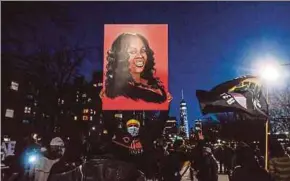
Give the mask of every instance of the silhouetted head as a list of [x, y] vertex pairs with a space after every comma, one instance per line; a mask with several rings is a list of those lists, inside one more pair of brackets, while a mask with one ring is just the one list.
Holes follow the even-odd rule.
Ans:
[[285, 154], [286, 153], [284, 148], [283, 147], [279, 142], [275, 141], [273, 141], [270, 145], [270, 153], [271, 157], [283, 157]]
[[237, 160], [238, 165], [240, 165], [244, 167], [248, 167], [255, 168], [259, 167], [255, 157], [254, 151], [247, 145], [239, 145], [237, 148], [236, 152]]

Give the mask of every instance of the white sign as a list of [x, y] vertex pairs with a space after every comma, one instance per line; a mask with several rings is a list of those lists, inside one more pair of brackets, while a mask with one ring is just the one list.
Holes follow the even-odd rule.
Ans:
[[6, 109], [5, 117], [13, 118], [14, 116], [14, 110], [12, 109]]
[[16, 141], [9, 141], [7, 142], [2, 142], [1, 147], [1, 161], [5, 160], [6, 157], [10, 156], [14, 156], [15, 148], [16, 145]]
[[236, 102], [232, 95], [225, 93], [224, 93], [220, 95], [222, 98], [222, 99], [226, 100], [227, 104], [231, 105], [232, 104]]

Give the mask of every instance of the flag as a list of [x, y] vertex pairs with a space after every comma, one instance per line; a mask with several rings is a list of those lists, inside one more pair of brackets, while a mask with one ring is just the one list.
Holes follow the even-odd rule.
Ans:
[[262, 89], [262, 85], [260, 81], [257, 77], [253, 76], [243, 76], [220, 84], [213, 88], [209, 91], [201, 90], [197, 90], [196, 94], [203, 114], [213, 113], [228, 112], [236, 112], [245, 113], [249, 115], [249, 116], [262, 117], [266, 118], [268, 115], [268, 106], [266, 98], [263, 93]]

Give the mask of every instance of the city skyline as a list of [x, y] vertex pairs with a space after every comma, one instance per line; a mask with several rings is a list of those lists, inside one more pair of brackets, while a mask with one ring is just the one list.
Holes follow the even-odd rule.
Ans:
[[[91, 51], [79, 72], [89, 80], [91, 76], [91, 72], [95, 70], [101, 71], [103, 66], [103, 56], [104, 24], [168, 24], [169, 32], [169, 90], [173, 97], [170, 109], [170, 115], [179, 116], [179, 111], [180, 93], [183, 88], [188, 108], [188, 116], [190, 124], [195, 120], [201, 118], [202, 116], [195, 93], [196, 89], [208, 90], [222, 82], [226, 81], [239, 76], [252, 73], [252, 65], [258, 59], [268, 54], [274, 56], [282, 63], [287, 63], [290, 59], [290, 25], [288, 22], [290, 15], [290, 6], [289, 2], [62, 2], [67, 8], [67, 12], [75, 24], [75, 28], [70, 30], [67, 38], [69, 42], [81, 42], [83, 47], [89, 47]], [[43, 24], [38, 24], [37, 28], [43, 36], [43, 40], [47, 40], [52, 45], [56, 44], [56, 35], [62, 33], [43, 21]], [[12, 29], [15, 31], [20, 31], [21, 35], [21, 29]], [[31, 21], [31, 17], [25, 21]], [[2, 46], [2, 50], [6, 47]]]

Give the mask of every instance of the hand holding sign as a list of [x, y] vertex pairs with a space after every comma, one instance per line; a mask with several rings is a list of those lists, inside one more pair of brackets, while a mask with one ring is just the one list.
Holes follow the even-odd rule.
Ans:
[[143, 153], [143, 148], [141, 143], [139, 139], [134, 140], [132, 141], [129, 149], [130, 153], [131, 154], [133, 154], [134, 155]]

